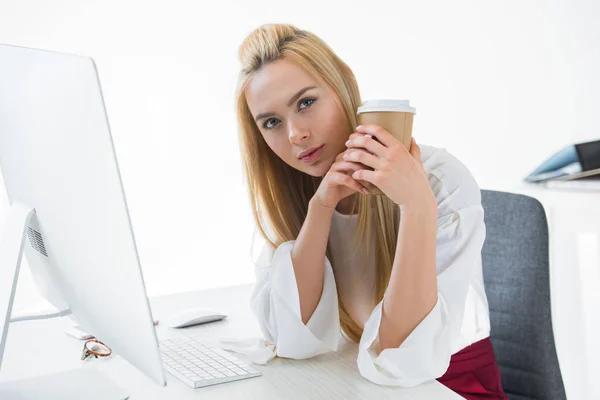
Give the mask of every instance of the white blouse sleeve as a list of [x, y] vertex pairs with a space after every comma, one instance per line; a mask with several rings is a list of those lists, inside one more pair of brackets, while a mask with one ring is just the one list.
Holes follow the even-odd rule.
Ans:
[[481, 252], [485, 236], [484, 213], [481, 204], [480, 190], [470, 174], [466, 174], [454, 184], [445, 181], [443, 193], [438, 199], [438, 214], [436, 252], [436, 265], [438, 284], [438, 301], [432, 310], [411, 333], [408, 337], [398, 348], [378, 350], [378, 340], [382, 303], [378, 304], [366, 323], [359, 347], [358, 366], [361, 373], [364, 377], [377, 384], [396, 386], [414, 386], [442, 376], [447, 370], [453, 351], [459, 343], [465, 307], [470, 281], [477, 268], [481, 269]]
[[299, 294], [291, 257], [291, 252], [295, 241], [290, 241], [280, 245], [273, 254], [272, 247], [266, 243], [256, 264], [256, 283], [251, 299], [251, 305], [266, 341], [274, 344], [277, 356], [286, 358], [301, 359], [312, 357], [324, 353], [337, 350], [340, 334], [340, 328], [337, 292], [332, 268], [329, 260], [325, 257], [324, 282], [322, 296], [312, 316], [306, 325], [302, 321], [301, 316]]

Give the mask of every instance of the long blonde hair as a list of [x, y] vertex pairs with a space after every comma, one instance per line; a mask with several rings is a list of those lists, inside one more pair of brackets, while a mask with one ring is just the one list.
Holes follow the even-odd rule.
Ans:
[[[325, 83], [336, 93], [347, 120], [349, 135], [357, 124], [356, 110], [361, 103], [359, 88], [351, 69], [339, 58], [327, 44], [314, 34], [288, 24], [265, 24], [251, 32], [238, 49], [241, 66], [236, 96], [238, 127], [241, 153], [247, 186], [255, 221], [259, 232], [268, 244], [275, 248], [285, 242], [296, 239], [307, 215], [309, 202], [323, 178], [308, 175], [291, 167], [282, 160], [269, 148], [253, 118], [246, 101], [245, 90], [254, 73], [266, 64], [282, 59], [294, 62], [310, 74]], [[382, 300], [390, 278], [399, 227], [399, 207], [385, 196], [372, 196], [360, 195], [354, 204], [358, 206], [358, 240], [363, 240], [374, 225], [375, 237], [375, 256], [376, 264], [374, 298], [376, 303]], [[340, 298], [339, 303], [340, 324], [343, 331], [351, 340], [358, 342], [362, 334], [362, 328], [349, 314]], [[332, 265], [337, 261], [332, 259], [330, 245], [325, 252]], [[367, 260], [372, 250], [366, 240]]]

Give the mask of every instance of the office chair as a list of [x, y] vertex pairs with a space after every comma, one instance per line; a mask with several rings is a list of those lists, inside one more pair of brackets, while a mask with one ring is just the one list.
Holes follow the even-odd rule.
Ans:
[[503, 387], [510, 400], [565, 400], [566, 396], [556, 351], [552, 324], [549, 277], [549, 240], [546, 214], [540, 202], [533, 198], [523, 195], [494, 191], [482, 190], [482, 204], [485, 212], [486, 238], [482, 252], [484, 283], [489, 303], [491, 326], [491, 339], [501, 374]]

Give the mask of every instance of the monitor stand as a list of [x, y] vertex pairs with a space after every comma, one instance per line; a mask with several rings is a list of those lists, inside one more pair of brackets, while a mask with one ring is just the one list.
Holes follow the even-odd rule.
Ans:
[[[93, 399], [124, 400], [129, 397], [123, 390], [105, 375], [97, 370], [83, 368], [59, 373], [4, 383], [0, 383], [0, 399], [37, 400], [58, 400]], [[26, 231], [30, 220], [35, 214], [35, 209], [15, 202], [11, 207], [4, 232], [0, 238], [0, 370], [2, 365], [3, 356], [9, 328], [25, 241]]]

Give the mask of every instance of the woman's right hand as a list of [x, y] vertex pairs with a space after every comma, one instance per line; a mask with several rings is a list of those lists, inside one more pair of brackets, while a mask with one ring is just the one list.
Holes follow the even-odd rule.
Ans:
[[369, 168], [362, 164], [345, 160], [341, 157], [344, 155], [344, 151], [336, 157], [335, 161], [321, 182], [314, 196], [323, 206], [330, 208], [335, 208], [341, 200], [356, 192], [361, 192], [368, 195], [368, 190], [351, 176], [356, 171]]

